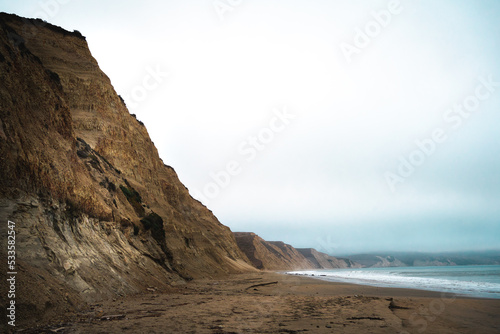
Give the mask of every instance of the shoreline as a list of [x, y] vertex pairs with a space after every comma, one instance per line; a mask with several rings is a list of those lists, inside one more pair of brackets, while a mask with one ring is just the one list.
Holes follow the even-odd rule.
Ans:
[[[222, 279], [211, 279], [197, 280], [173, 287], [171, 292], [163, 293], [157, 291], [93, 304], [86, 310], [77, 314], [68, 315], [44, 329], [58, 329], [58, 333], [86, 333], [95, 332], [118, 333], [203, 333], [212, 334], [249, 333], [404, 333], [500, 333], [500, 299], [463, 298], [432, 291], [368, 286], [339, 282], [331, 282], [313, 278], [267, 271], [232, 275]], [[22, 333], [37, 333], [38, 328], [24, 331]]]
[[[396, 290], [401, 290], [399, 294], [397, 291], [391, 295], [405, 296], [407, 297], [412, 296], [416, 296], [423, 297], [426, 291], [429, 294], [425, 296], [434, 297], [444, 296], [447, 298], [474, 299], [496, 300], [500, 300], [500, 298], [491, 298], [476, 295], [455, 293], [447, 291], [443, 291], [420, 288], [402, 287], [379, 286], [375, 284], [366, 284], [354, 282], [346, 282], [336, 281], [330, 280], [321, 276], [312, 276], [297, 274], [289, 274], [286, 272], [280, 272], [276, 271], [275, 273], [280, 274], [305, 278], [310, 278], [308, 279], [323, 281], [328, 283], [337, 284], [353, 285], [365, 287], [370, 287], [378, 289], [390, 289], [390, 291]], [[386, 296], [385, 295], [378, 295], [380, 296]], [[439, 296], [435, 295], [439, 293]]]

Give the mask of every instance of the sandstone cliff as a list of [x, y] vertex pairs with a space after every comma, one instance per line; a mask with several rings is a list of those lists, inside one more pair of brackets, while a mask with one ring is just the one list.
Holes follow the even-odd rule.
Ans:
[[292, 246], [279, 241], [266, 241], [254, 233], [248, 232], [234, 232], [237, 244], [256, 268], [266, 270], [295, 270], [318, 269], [349, 268], [347, 267], [360, 267], [360, 265], [350, 260], [337, 258], [311, 248], [297, 249]]
[[255, 267], [259, 269], [274, 270], [294, 270], [306, 269], [310, 267], [310, 264], [296, 249], [289, 245], [282, 242], [267, 242], [254, 233], [248, 232], [235, 232], [234, 235], [239, 248], [243, 251]]
[[69, 32], [44, 22], [0, 13], [0, 172], [0, 231], [2, 240], [6, 240], [7, 219], [16, 222], [18, 286], [17, 302], [19, 319], [34, 323], [63, 311], [72, 309], [82, 302], [144, 291], [148, 288], [167, 289], [169, 285], [189, 279], [252, 270], [247, 258], [239, 249], [230, 230], [219, 222], [212, 212], [190, 196], [173, 169], [163, 163], [144, 126], [132, 116], [89, 51], [85, 38], [79, 32]]
[[297, 251], [304, 256], [307, 260], [313, 264], [315, 268], [327, 269], [344, 268], [361, 268], [361, 265], [349, 259], [343, 258], [339, 258], [331, 256], [325, 253], [320, 252], [312, 248], [297, 248]]

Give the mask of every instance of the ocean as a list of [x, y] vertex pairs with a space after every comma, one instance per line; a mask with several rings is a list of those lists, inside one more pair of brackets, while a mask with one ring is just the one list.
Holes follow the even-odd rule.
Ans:
[[443, 292], [473, 297], [500, 299], [500, 265], [485, 265], [483, 266], [444, 266], [422, 267], [401, 267], [379, 268], [344, 269], [320, 270], [298, 271], [287, 272], [287, 274], [309, 276], [329, 281], [350, 283], [374, 286], [419, 289]]

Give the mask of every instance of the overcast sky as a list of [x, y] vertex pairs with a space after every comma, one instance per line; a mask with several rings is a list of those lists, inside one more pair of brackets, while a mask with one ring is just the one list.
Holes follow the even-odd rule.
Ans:
[[500, 248], [500, 1], [483, 1], [374, 1], [292, 0], [88, 1], [71, 0], [1, 1], [0, 10], [28, 17], [39, 17], [70, 30], [79, 30], [87, 39], [91, 51], [133, 113], [144, 122], [165, 163], [174, 167], [183, 183], [232, 231], [253, 231], [268, 240], [282, 240], [297, 247], [312, 247], [335, 255], [371, 251], [447, 251]]

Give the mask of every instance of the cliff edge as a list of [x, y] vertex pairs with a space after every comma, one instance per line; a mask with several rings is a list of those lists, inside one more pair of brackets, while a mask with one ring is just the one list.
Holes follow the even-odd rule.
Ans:
[[[0, 162], [0, 232], [3, 240], [7, 240], [7, 220], [15, 223], [17, 256], [16, 260], [17, 280], [16, 303], [18, 319], [28, 326], [52, 318], [62, 311], [71, 311], [83, 303], [150, 290], [161, 290], [190, 279], [254, 270], [246, 256], [241, 252], [230, 229], [220, 223], [210, 210], [191, 197], [173, 169], [163, 163], [145, 127], [132, 116], [91, 54], [85, 39], [79, 32], [70, 32], [42, 21], [0, 13]], [[8, 271], [2, 266], [2, 276]], [[2, 298], [2, 308], [8, 302]]]

